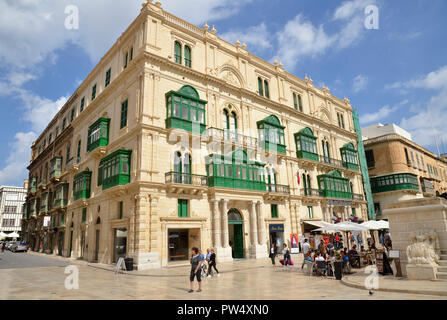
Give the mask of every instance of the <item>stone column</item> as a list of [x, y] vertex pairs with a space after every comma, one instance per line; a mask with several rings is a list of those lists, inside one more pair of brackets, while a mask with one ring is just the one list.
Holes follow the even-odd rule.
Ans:
[[214, 199], [212, 200], [211, 201], [212, 212], [213, 226], [213, 246], [216, 247], [221, 247], [222, 244], [221, 239], [220, 215], [220, 214], [218, 206], [218, 201]]
[[262, 203], [259, 201], [258, 200], [256, 207], [257, 211], [258, 233], [258, 243], [261, 245], [265, 244], [265, 225], [264, 216], [262, 208]]
[[256, 215], [257, 217], [256, 210], [256, 203], [253, 201], [251, 201], [250, 204], [250, 226], [251, 240], [251, 244], [253, 245], [257, 245], [258, 243], [258, 233], [257, 222]]
[[331, 221], [332, 219], [332, 218], [334, 215], [334, 206], [332, 205], [328, 205], [329, 213]]
[[228, 221], [228, 213], [227, 215], [228, 210], [227, 205], [228, 207], [228, 200], [222, 198], [221, 202], [222, 206], [221, 209], [222, 233], [222, 241], [223, 239], [222, 245], [225, 249], [229, 247], [229, 240]]

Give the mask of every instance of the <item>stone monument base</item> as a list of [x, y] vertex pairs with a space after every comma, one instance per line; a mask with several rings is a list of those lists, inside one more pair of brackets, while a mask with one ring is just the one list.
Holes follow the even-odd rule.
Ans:
[[266, 244], [262, 245], [256, 244], [258, 245], [254, 245], [250, 246], [249, 252], [250, 258], [255, 259], [267, 258], [269, 256], [267, 246]]
[[218, 264], [220, 262], [224, 262], [233, 261], [232, 254], [232, 248], [230, 247], [225, 247], [227, 248], [222, 247], [218, 247], [214, 249], [216, 250], [215, 251]]
[[437, 267], [433, 265], [427, 264], [407, 264], [406, 268], [407, 276], [408, 280], [436, 280]]

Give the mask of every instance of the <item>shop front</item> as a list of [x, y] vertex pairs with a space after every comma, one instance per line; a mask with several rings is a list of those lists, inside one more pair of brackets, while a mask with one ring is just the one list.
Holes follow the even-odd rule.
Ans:
[[116, 263], [119, 259], [120, 258], [126, 258], [127, 256], [127, 230], [126, 228], [122, 228], [120, 229], [114, 229], [114, 255], [113, 262]]
[[269, 232], [270, 244], [274, 243], [275, 245], [276, 250], [278, 254], [281, 253], [284, 242], [285, 244], [284, 231], [284, 224], [270, 224], [269, 227]]

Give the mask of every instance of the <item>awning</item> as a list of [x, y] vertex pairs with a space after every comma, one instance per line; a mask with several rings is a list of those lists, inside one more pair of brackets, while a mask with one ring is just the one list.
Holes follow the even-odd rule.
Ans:
[[304, 221], [302, 222], [318, 228], [327, 227], [325, 226], [331, 225], [331, 224], [324, 221], [316, 220], [312, 220], [308, 221]]

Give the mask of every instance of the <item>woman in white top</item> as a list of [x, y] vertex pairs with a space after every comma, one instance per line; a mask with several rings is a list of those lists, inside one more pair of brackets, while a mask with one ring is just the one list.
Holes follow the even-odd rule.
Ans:
[[284, 263], [284, 266], [288, 266], [286, 265], [290, 264], [290, 252], [289, 248], [288, 248], [286, 243], [284, 243], [283, 246]]

